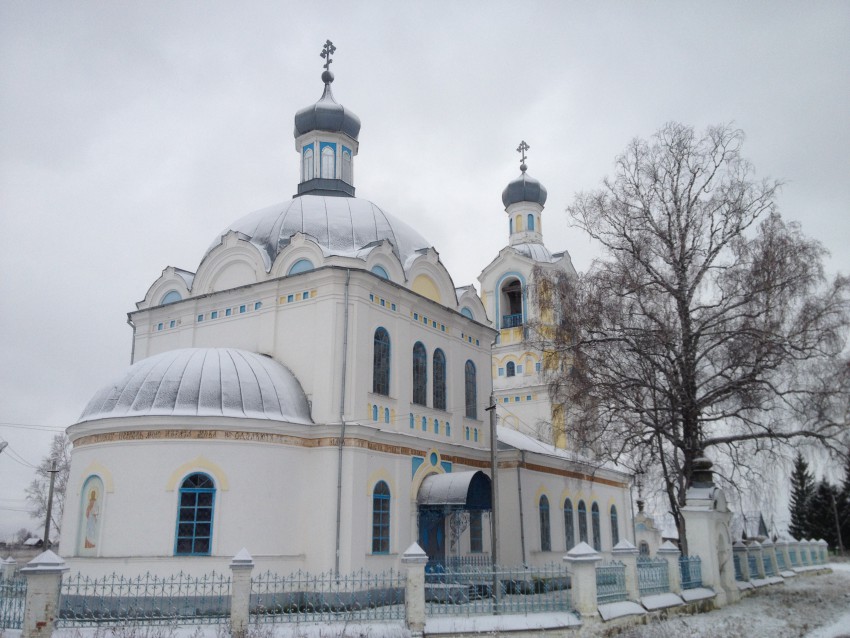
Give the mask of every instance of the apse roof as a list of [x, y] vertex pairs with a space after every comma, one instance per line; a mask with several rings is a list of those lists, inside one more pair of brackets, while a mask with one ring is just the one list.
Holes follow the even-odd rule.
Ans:
[[302, 195], [291, 200], [256, 211], [236, 221], [221, 233], [208, 249], [207, 253], [220, 244], [220, 237], [230, 231], [236, 231], [248, 237], [250, 242], [264, 252], [271, 264], [293, 235], [300, 232], [310, 236], [322, 247], [326, 254], [354, 257], [362, 248], [385, 239], [390, 241], [402, 265], [418, 251], [431, 245], [411, 227], [387, 213], [371, 202], [360, 198], [313, 195]]
[[225, 348], [190, 348], [173, 350], [144, 359], [130, 366], [122, 376], [97, 392], [87, 405], [80, 418], [80, 422], [105, 418], [147, 416], [218, 416], [272, 420], [306, 424], [312, 422], [308, 402], [297, 378], [284, 366], [271, 358], [248, 351]]

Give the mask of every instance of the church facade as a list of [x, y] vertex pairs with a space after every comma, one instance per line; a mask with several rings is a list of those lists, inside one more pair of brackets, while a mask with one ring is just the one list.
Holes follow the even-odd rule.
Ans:
[[328, 46], [321, 99], [295, 114], [295, 149], [301, 158], [297, 194], [290, 200], [246, 215], [218, 234], [194, 273], [168, 266], [129, 315], [133, 333], [133, 365], [91, 398], [78, 422], [67, 429], [74, 448], [59, 552], [75, 567], [93, 573], [223, 569], [240, 549], [246, 547], [260, 567], [281, 572], [389, 568], [412, 542], [418, 541], [433, 562], [487, 558], [491, 552], [490, 396], [494, 389], [500, 417], [517, 417], [498, 428], [499, 562], [510, 564], [554, 561], [579, 540], [593, 541], [605, 552], [620, 538], [633, 538], [628, 476], [543, 440], [521, 424], [552, 422], [540, 355], [526, 343], [522, 328], [535, 311], [526, 294], [534, 264], [571, 269], [568, 254], [552, 256], [543, 247], [539, 224], [546, 192], [522, 171], [520, 188], [510, 184], [503, 199], [510, 219], [510, 245], [481, 274], [482, 297], [470, 286], [456, 287], [434, 248], [417, 232], [370, 201], [355, 196], [354, 165], [359, 145], [360, 119], [333, 98]]

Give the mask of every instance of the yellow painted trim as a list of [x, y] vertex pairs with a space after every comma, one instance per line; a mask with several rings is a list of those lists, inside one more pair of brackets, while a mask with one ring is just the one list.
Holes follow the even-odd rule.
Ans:
[[226, 474], [220, 466], [202, 456], [199, 456], [194, 459], [183, 464], [176, 469], [170, 476], [166, 484], [166, 491], [175, 491], [178, 483], [189, 474], [195, 471], [203, 471], [209, 473], [215, 478], [217, 488], [223, 491], [229, 490], [229, 482]]
[[541, 483], [535, 493], [535, 497], [534, 499], [535, 505], [539, 504], [540, 497], [545, 494], [550, 504], [550, 510], [552, 501], [548, 489]]
[[82, 471], [82, 481], [78, 490], [78, 494], [86, 480], [92, 475], [96, 475], [100, 477], [104, 484], [104, 488], [107, 493], [111, 493], [114, 492], [114, 486], [113, 477], [111, 471], [103, 465], [97, 461], [93, 461]]
[[429, 275], [421, 274], [416, 277], [412, 283], [411, 288], [414, 292], [439, 303], [442, 303], [439, 289], [433, 279]]
[[[419, 488], [426, 477], [432, 474], [442, 474], [446, 473], [442, 466], [443, 458], [439, 451], [435, 448], [431, 448], [424, 453], [424, 461], [417, 470], [412, 479], [411, 484], [410, 497], [414, 502], [418, 495]], [[437, 461], [436, 465], [430, 465], [430, 457], [432, 453], [437, 453]]]
[[389, 486], [391, 498], [396, 493], [395, 484], [390, 475], [384, 468], [379, 468], [371, 473], [367, 479], [366, 488], [366, 494], [368, 498], [372, 497], [374, 489], [377, 483], [382, 480]]

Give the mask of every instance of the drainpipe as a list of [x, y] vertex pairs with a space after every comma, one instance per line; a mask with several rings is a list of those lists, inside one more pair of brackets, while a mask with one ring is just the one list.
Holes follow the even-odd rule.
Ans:
[[499, 614], [501, 596], [501, 588], [499, 584], [496, 569], [498, 562], [498, 476], [497, 449], [498, 444], [497, 433], [497, 420], [495, 396], [491, 390], [490, 405], [486, 409], [489, 413], [490, 437], [491, 488], [491, 557], [493, 568], [493, 578], [492, 589], [495, 599], [494, 613]]
[[348, 327], [349, 319], [349, 299], [350, 269], [346, 269], [346, 275], [344, 295], [343, 340], [342, 355], [340, 400], [339, 405], [340, 433], [338, 448], [337, 487], [336, 522], [335, 547], [335, 562], [334, 566], [335, 574], [338, 578], [340, 567], [341, 523], [342, 489], [342, 474], [343, 450], [346, 424], [344, 418], [347, 369]]
[[526, 556], [526, 550], [524, 528], [523, 504], [521, 478], [521, 470], [525, 465], [525, 452], [524, 450], [520, 452], [521, 456], [521, 461], [517, 468], [517, 480], [519, 507], [520, 533], [522, 560], [523, 567], [527, 567]]
[[133, 335], [132, 333], [131, 348], [131, 360], [130, 362], [131, 366], [134, 362], [135, 356], [135, 343], [136, 327], [128, 313], [127, 319], [127, 323], [132, 329]]

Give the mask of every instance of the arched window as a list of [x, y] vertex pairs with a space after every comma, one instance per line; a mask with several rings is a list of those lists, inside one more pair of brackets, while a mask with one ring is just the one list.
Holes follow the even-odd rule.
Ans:
[[516, 367], [514, 362], [510, 361], [506, 364], [506, 375], [507, 377], [511, 377], [515, 376], [516, 372]]
[[389, 276], [387, 272], [381, 265], [376, 265], [371, 268], [371, 272], [384, 279], [389, 280]]
[[390, 412], [389, 408], [384, 408], [384, 422], [388, 424], [390, 423]]
[[530, 231], [534, 231], [535, 226], [533, 214], [529, 213], [527, 217], [527, 229]]
[[575, 535], [573, 515], [573, 506], [570, 499], [566, 499], [564, 503], [564, 514], [565, 532], [566, 550], [568, 551], [575, 546]]
[[306, 272], [314, 269], [314, 265], [310, 260], [306, 259], [299, 259], [288, 269], [287, 275], [294, 275], [300, 273]]
[[649, 544], [645, 541], [640, 541], [639, 546], [639, 555], [649, 557], [650, 551]]
[[541, 551], [551, 551], [550, 517], [549, 502], [546, 495], [542, 495], [539, 500], [540, 537]]
[[379, 481], [375, 486], [373, 493], [372, 541], [372, 553], [380, 554], [389, 552], [390, 546], [390, 491], [386, 481]]
[[375, 331], [374, 338], [373, 371], [373, 393], [389, 396], [390, 384], [390, 338], [388, 333], [385, 328], [380, 327]]
[[180, 293], [175, 290], [171, 290], [164, 295], [161, 300], [159, 305], [165, 305], [177, 302], [182, 300]]
[[372, 406], [372, 417], [374, 421], [378, 421], [378, 413], [379, 409], [377, 405]]
[[412, 372], [413, 380], [413, 404], [426, 405], [427, 389], [427, 356], [425, 346], [420, 342], [416, 342], [413, 348], [413, 368]]
[[435, 349], [433, 357], [433, 407], [437, 409], [446, 410], [446, 359], [442, 349]]
[[303, 177], [302, 181], [305, 182], [314, 178], [314, 153], [312, 147], [304, 148], [303, 154], [302, 171]]
[[600, 513], [598, 505], [595, 501], [591, 507], [592, 530], [593, 547], [597, 551], [601, 551], [601, 541], [600, 518]]
[[517, 215], [515, 219], [515, 226], [516, 232], [522, 232], [523, 228], [522, 217], [521, 215]]
[[211, 551], [212, 528], [215, 494], [215, 486], [213, 481], [208, 475], [201, 473], [194, 473], [185, 478], [181, 485], [179, 492], [179, 502], [175, 549], [175, 555], [209, 555]]
[[324, 146], [321, 151], [321, 177], [324, 179], [335, 179], [335, 152], [333, 146]]
[[509, 234], [513, 234], [513, 220], [511, 217], [509, 220]]
[[610, 517], [612, 540], [612, 547], [617, 545], [619, 541], [618, 520], [616, 506], [612, 505], [610, 509]]
[[342, 180], [349, 184], [353, 184], [352, 173], [352, 159], [351, 152], [347, 149], [344, 148], [342, 155]]
[[477, 419], [477, 390], [476, 369], [474, 364], [471, 360], [467, 360], [465, 367], [465, 416], [468, 418]]
[[461, 310], [461, 314], [466, 317], [474, 320], [474, 316], [470, 308], [464, 306]]
[[578, 505], [578, 515], [579, 537], [579, 541], [587, 543], [588, 542], [587, 523], [587, 514], [585, 502], [581, 500]]
[[514, 278], [510, 278], [502, 284], [500, 292], [500, 312], [502, 316], [501, 325], [502, 329], [517, 327], [523, 324], [523, 301], [522, 284], [519, 279]]

